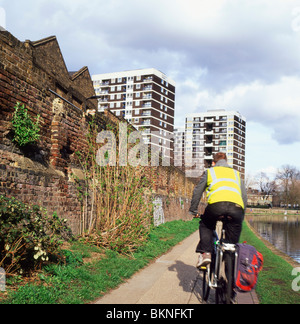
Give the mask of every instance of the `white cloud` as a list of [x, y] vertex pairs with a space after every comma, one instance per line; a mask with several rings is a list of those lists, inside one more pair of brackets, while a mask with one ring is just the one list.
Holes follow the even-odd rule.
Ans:
[[[201, 85], [193, 80], [189, 80], [189, 86], [191, 93], [184, 94], [185, 85], [187, 81], [180, 83], [179, 90], [182, 97], [178, 104], [184, 105], [185, 102], [193, 102], [193, 107], [197, 107], [198, 111], [216, 108], [224, 108], [233, 110], [237, 110], [245, 116], [248, 121], [256, 122], [269, 127], [273, 137], [278, 143], [285, 144], [290, 144], [296, 142], [300, 142], [300, 77], [292, 76], [294, 77], [283, 77], [277, 82], [270, 84], [263, 83], [262, 81], [257, 81], [247, 84], [241, 84], [223, 92], [219, 93], [212, 91], [201, 89]], [[181, 112], [184, 113], [184, 108]]]
[[[300, 140], [300, 90], [300, 30], [300, 0], [274, 0], [270, 1], [256, 0], [129, 0], [51, 0], [0, 0], [0, 4], [7, 12], [7, 28], [17, 37], [22, 40], [28, 39], [35, 40], [52, 35], [57, 35], [69, 70], [76, 70], [85, 65], [89, 66], [91, 73], [101, 73], [141, 68], [155, 67], [173, 78], [177, 84], [176, 115], [176, 126], [183, 126], [186, 113], [201, 111], [212, 108], [222, 108], [237, 110], [247, 117], [249, 127], [255, 127], [261, 142], [249, 146], [249, 156], [254, 156], [258, 150], [268, 163], [266, 148], [276, 147], [276, 152], [268, 154], [273, 159], [280, 154], [279, 164], [292, 148], [298, 149]], [[255, 163], [260, 163], [256, 160], [248, 161], [252, 169]], [[278, 165], [270, 161], [264, 168]]]

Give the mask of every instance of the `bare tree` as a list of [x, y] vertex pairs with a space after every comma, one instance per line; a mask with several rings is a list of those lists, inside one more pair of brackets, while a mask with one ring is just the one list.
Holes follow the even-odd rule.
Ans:
[[299, 204], [300, 202], [300, 172], [296, 167], [288, 165], [284, 165], [278, 172], [276, 179], [280, 186], [281, 198], [282, 202], [287, 206], [290, 205]]
[[261, 193], [265, 202], [266, 201], [270, 198], [270, 196], [274, 194], [276, 190], [276, 181], [274, 180], [270, 180], [266, 173], [262, 172], [261, 172], [259, 181], [259, 185]]

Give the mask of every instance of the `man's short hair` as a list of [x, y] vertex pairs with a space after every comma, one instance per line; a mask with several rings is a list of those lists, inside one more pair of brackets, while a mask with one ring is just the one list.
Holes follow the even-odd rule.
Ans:
[[215, 154], [214, 158], [214, 162], [216, 163], [221, 160], [223, 160], [227, 161], [227, 155], [224, 153], [220, 153], [222, 152]]

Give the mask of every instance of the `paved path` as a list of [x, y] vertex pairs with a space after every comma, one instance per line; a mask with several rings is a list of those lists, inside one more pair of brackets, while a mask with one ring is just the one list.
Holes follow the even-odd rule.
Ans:
[[[198, 232], [196, 232], [174, 248], [169, 252], [158, 259], [149, 266], [142, 270], [125, 283], [121, 285], [118, 289], [112, 291], [96, 302], [96, 304], [109, 304], [113, 305], [128, 304], [151, 304], [153, 305], [166, 304], [172, 305], [177, 304], [185, 305], [192, 304], [202, 304], [201, 295], [202, 284], [200, 272], [195, 267], [197, 256], [195, 252], [195, 247], [199, 239]], [[242, 294], [238, 296], [238, 303], [243, 304], [253, 304], [257, 303], [257, 298], [255, 293], [253, 294]], [[214, 296], [212, 292], [208, 304], [214, 303]]]

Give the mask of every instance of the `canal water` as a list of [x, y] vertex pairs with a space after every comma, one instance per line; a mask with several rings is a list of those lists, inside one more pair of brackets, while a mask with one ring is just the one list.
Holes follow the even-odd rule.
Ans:
[[300, 263], [300, 215], [290, 216], [253, 216], [249, 215], [247, 218], [252, 227], [265, 239], [274, 245], [274, 246]]

